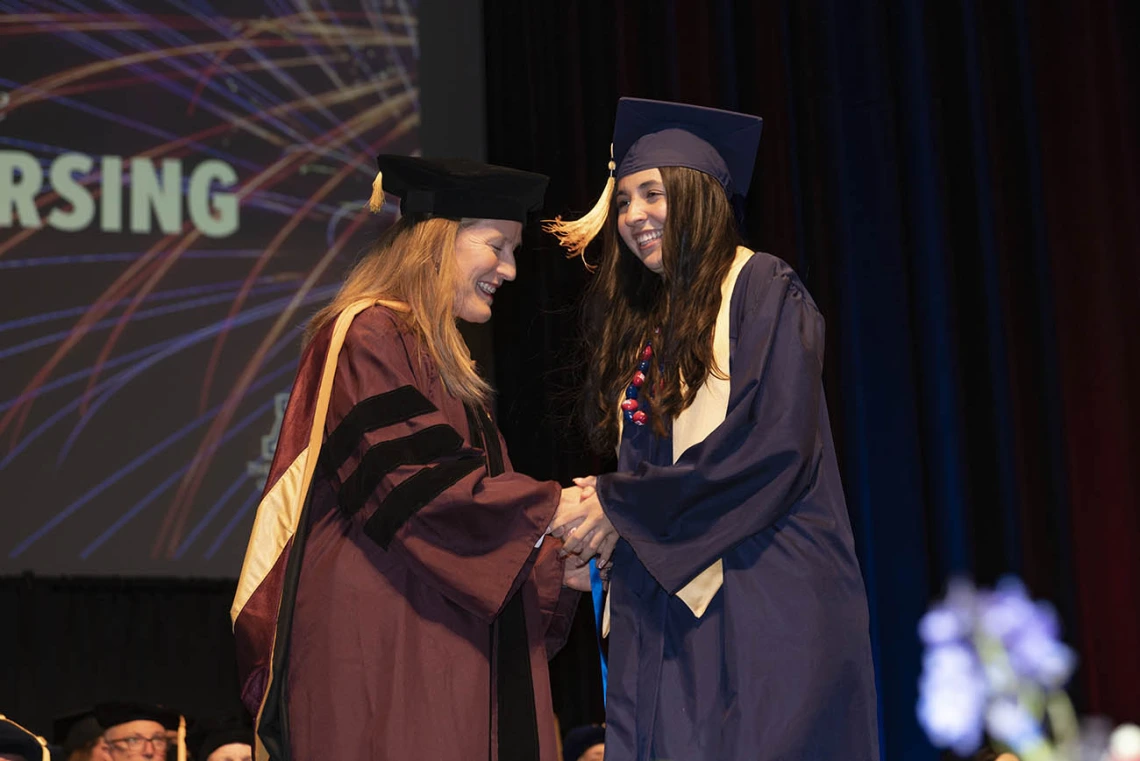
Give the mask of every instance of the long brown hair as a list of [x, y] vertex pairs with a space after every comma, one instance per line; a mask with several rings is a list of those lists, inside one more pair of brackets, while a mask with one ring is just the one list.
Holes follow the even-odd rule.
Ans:
[[661, 167], [668, 209], [662, 238], [663, 272], [660, 276], [647, 269], [618, 235], [616, 208], [611, 206], [603, 231], [601, 260], [586, 293], [583, 311], [583, 342], [589, 355], [579, 410], [590, 444], [601, 453], [612, 452], [617, 440], [617, 405], [631, 379], [646, 341], [652, 341], [654, 356], [640, 395], [648, 398], [651, 424], [658, 435], [667, 435], [667, 423], [693, 403], [696, 392], [713, 372], [724, 378], [728, 368], [716, 368], [711, 341], [721, 300], [721, 287], [741, 242], [730, 201], [721, 185], [709, 175], [687, 168]]
[[476, 221], [406, 215], [389, 228], [349, 272], [343, 285], [331, 302], [314, 316], [306, 327], [305, 340], [306, 345], [321, 328], [333, 321], [349, 304], [364, 298], [402, 302], [408, 309], [399, 313], [407, 325], [421, 340], [448, 391], [465, 402], [482, 405], [490, 398], [491, 388], [478, 373], [467, 346], [458, 329], [454, 312], [457, 283], [454, 251], [457, 232]]

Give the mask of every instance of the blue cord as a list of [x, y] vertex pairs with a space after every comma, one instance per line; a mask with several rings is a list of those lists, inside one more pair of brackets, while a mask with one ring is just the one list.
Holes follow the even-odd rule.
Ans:
[[603, 708], [605, 705], [607, 691], [608, 671], [606, 657], [602, 647], [602, 628], [604, 612], [605, 594], [601, 577], [596, 565], [596, 558], [592, 558], [589, 562], [589, 568], [592, 599], [595, 617], [595, 625], [599, 657], [601, 668], [601, 674], [603, 698]]

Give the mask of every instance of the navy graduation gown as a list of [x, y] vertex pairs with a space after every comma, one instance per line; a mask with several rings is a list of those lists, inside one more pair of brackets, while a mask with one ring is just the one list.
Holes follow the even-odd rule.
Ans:
[[[671, 440], [655, 437], [650, 426], [625, 426], [620, 446], [618, 472], [598, 477], [598, 492], [606, 513], [620, 534], [612, 571], [606, 761], [821, 760], [867, 761], [878, 760], [877, 711], [867, 605], [834, 450], [821, 378], [824, 341], [823, 318], [791, 268], [775, 257], [757, 252], [743, 267], [733, 289], [730, 306], [730, 391], [726, 417], [704, 440], [688, 448], [674, 464]], [[675, 594], [718, 559], [723, 562], [723, 584], [699, 619]]]

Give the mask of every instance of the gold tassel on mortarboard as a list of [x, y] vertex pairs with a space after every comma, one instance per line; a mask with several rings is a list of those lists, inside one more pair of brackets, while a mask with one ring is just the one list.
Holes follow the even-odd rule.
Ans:
[[567, 258], [581, 256], [584, 264], [591, 272], [597, 267], [586, 262], [584, 254], [587, 246], [602, 230], [609, 212], [615, 184], [614, 174], [616, 166], [613, 160], [611, 144], [611, 157], [608, 165], [609, 175], [602, 193], [591, 210], [577, 220], [564, 222], [561, 216], [544, 223], [543, 230], [556, 236], [563, 247], [567, 249]]
[[371, 213], [377, 214], [381, 212], [385, 196], [382, 185], [382, 172], [378, 171], [372, 185], [372, 193], [368, 203], [367, 207]]
[[180, 714], [179, 717], [179, 725], [177, 733], [177, 761], [187, 761], [186, 738], [186, 721], [185, 716]]

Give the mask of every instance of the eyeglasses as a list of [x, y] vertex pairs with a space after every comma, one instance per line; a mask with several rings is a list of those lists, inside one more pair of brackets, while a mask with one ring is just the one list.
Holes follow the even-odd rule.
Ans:
[[156, 735], [150, 738], [136, 735], [123, 738], [113, 739], [106, 739], [107, 744], [113, 749], [121, 753], [140, 754], [148, 743], [152, 746], [155, 752], [161, 754], [166, 752], [169, 741], [165, 735]]

